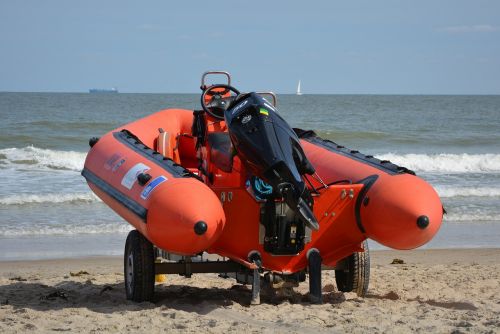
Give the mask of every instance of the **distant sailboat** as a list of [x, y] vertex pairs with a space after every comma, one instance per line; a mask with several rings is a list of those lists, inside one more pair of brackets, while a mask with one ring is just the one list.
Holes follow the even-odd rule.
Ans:
[[296, 95], [302, 95], [301, 88], [301, 82], [299, 79], [298, 83]]

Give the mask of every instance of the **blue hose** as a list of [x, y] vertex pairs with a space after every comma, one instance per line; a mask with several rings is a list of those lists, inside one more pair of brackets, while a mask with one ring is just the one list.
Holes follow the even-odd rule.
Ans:
[[256, 176], [252, 176], [250, 180], [250, 184], [254, 192], [255, 196], [258, 200], [262, 200], [266, 199], [273, 194], [273, 190], [272, 186], [268, 184], [264, 181]]

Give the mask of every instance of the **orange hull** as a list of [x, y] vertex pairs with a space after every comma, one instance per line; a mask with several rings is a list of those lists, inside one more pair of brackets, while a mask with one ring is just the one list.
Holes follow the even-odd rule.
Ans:
[[[320, 175], [329, 176], [324, 182], [347, 179], [364, 184], [364, 191], [356, 204], [354, 221], [366, 237], [374, 240], [386, 246], [397, 249], [411, 249], [419, 247], [431, 240], [438, 230], [442, 221], [443, 209], [439, 196], [429, 184], [406, 169], [392, 164], [387, 161], [380, 161], [370, 156], [365, 156], [356, 151], [352, 151], [316, 137], [310, 137], [301, 141], [305, 151]], [[427, 217], [428, 222], [423, 221], [418, 223], [419, 217]]]
[[[220, 164], [221, 158], [209, 145], [197, 151], [191, 132], [194, 114], [190, 110], [171, 109], [159, 112], [114, 130], [102, 137], [92, 148], [87, 157], [83, 173], [93, 191], [107, 204], [137, 229], [156, 246], [169, 252], [186, 255], [196, 254], [205, 251], [218, 254], [247, 265], [249, 254], [256, 251], [260, 253], [263, 267], [269, 270], [286, 273], [298, 272], [307, 266], [307, 252], [312, 248], [318, 249], [325, 263], [332, 265], [356, 251], [362, 251], [361, 244], [368, 237], [392, 248], [409, 249], [423, 245], [431, 239], [440, 227], [442, 216], [442, 206], [438, 196], [431, 186], [405, 169], [342, 148], [305, 133], [302, 140], [304, 150], [317, 172], [326, 183], [349, 179], [350, 183], [339, 183], [323, 189], [318, 181], [312, 180], [312, 187], [319, 189], [314, 197], [314, 213], [320, 225], [319, 230], [308, 233], [304, 249], [297, 255], [274, 256], [264, 250], [260, 212], [261, 204], [247, 187], [248, 174], [238, 157], [233, 158], [230, 173]], [[227, 132], [224, 121], [208, 120], [208, 133]], [[158, 140], [159, 128], [167, 135]]]
[[[92, 189], [101, 199], [158, 247], [175, 253], [187, 255], [199, 253], [207, 249], [221, 234], [225, 224], [225, 216], [219, 201], [213, 192], [186, 169], [139, 143], [124, 132], [120, 132], [121, 128], [104, 135], [92, 148], [86, 159], [83, 174]], [[190, 113], [171, 111], [167, 114], [160, 113], [127, 125], [126, 129], [140, 138], [146, 146], [153, 147], [154, 132], [160, 125], [169, 130], [174, 128], [179, 133], [190, 128]], [[142, 186], [136, 177], [141, 173], [149, 174], [150, 179]], [[195, 150], [187, 142], [184, 151]], [[197, 203], [195, 208], [191, 203]], [[199, 230], [196, 234], [196, 225]]]

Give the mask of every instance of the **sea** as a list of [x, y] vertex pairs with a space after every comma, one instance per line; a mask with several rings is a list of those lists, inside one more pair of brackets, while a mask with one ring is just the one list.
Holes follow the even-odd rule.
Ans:
[[[90, 137], [99, 136], [117, 127], [165, 108], [200, 109], [200, 94], [123, 94], [55, 93], [0, 93], [0, 260], [18, 260], [117, 255], [123, 254], [125, 239], [131, 227], [96, 197], [90, 190], [81, 174]], [[314, 130], [321, 136], [342, 145], [409, 168], [433, 185], [440, 196], [447, 212], [442, 227], [434, 239], [422, 248], [461, 248], [500, 247], [500, 96], [378, 95], [278, 95], [277, 109], [292, 127]], [[381, 245], [371, 241], [371, 249], [382, 249]]]

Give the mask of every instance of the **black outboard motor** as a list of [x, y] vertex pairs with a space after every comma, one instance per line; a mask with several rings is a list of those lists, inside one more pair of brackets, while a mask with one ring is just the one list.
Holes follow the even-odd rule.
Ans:
[[279, 116], [274, 107], [262, 97], [254, 92], [240, 95], [225, 112], [225, 119], [229, 129], [229, 134], [234, 147], [242, 161], [253, 174], [271, 185], [275, 197], [283, 198], [285, 202], [298, 216], [302, 222], [313, 230], [317, 230], [319, 225], [312, 211], [313, 200], [302, 178], [302, 174], [314, 174], [315, 170], [305, 155], [297, 136], [284, 119]]

